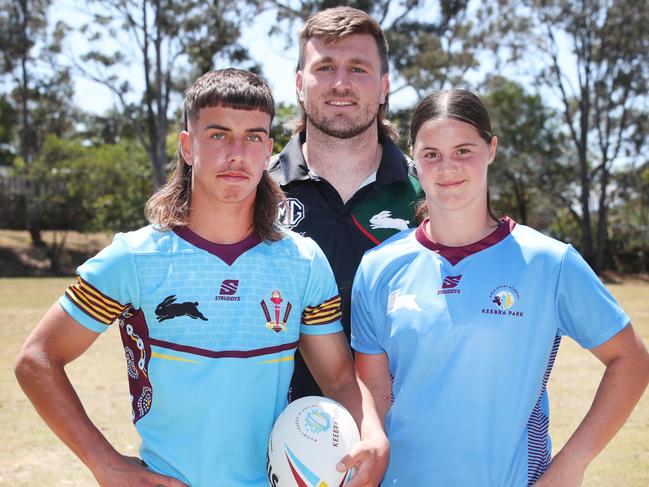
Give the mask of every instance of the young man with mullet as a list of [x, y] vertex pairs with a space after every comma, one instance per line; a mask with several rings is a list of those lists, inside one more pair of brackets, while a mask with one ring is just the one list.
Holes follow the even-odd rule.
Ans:
[[[15, 369], [21, 386], [49, 427], [86, 464], [101, 486], [194, 486], [260, 487], [267, 486], [265, 452], [273, 422], [284, 407], [293, 367], [292, 358], [298, 346], [326, 395], [343, 403], [357, 420], [363, 440], [351, 454], [340, 461], [339, 469], [358, 468], [349, 486], [374, 486], [379, 482], [387, 461], [388, 444], [368, 392], [355, 376], [351, 356], [340, 322], [340, 298], [328, 263], [316, 243], [275, 226], [281, 191], [265, 172], [273, 149], [269, 133], [275, 105], [268, 85], [256, 75], [235, 68], [206, 73], [187, 90], [185, 102], [186, 128], [181, 133], [176, 169], [169, 183], [150, 199], [145, 210], [151, 225], [134, 232], [117, 235], [111, 245], [79, 267], [77, 280], [39, 322], [21, 350]], [[63, 367], [86, 351], [103, 331], [118, 326], [126, 355], [133, 419], [142, 441], [139, 458], [125, 457], [114, 449], [87, 415]]]
[[[281, 216], [282, 223], [295, 231], [313, 238], [322, 249], [332, 267], [342, 300], [342, 323], [349, 338], [351, 288], [355, 272], [364, 253], [397, 232], [414, 226], [414, 203], [419, 198], [420, 186], [415, 177], [409, 174], [407, 160], [394, 142], [397, 138], [396, 130], [387, 119], [389, 87], [387, 42], [379, 24], [363, 11], [348, 7], [338, 7], [321, 11], [308, 19], [300, 35], [299, 56], [296, 83], [298, 101], [302, 111], [301, 119], [295, 128], [295, 135], [271, 165], [269, 173], [281, 186], [287, 196], [287, 208]], [[291, 388], [291, 399], [320, 393], [318, 387], [298, 353]]]

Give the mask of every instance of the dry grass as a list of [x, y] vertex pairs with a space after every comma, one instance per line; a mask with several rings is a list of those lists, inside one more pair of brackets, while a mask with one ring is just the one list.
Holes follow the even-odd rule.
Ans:
[[[0, 339], [3, 345], [0, 355], [0, 421], [4, 428], [3, 435], [5, 439], [0, 445], [0, 485], [23, 486], [82, 486], [95, 485], [92, 477], [82, 464], [58, 440], [45, 426], [22, 393], [13, 376], [12, 365], [22, 343], [32, 327], [71, 281], [67, 279], [0, 279], [0, 307], [3, 313], [3, 325], [0, 329]], [[87, 353], [67, 368], [89, 415], [119, 451], [136, 455], [138, 442], [131, 420], [124, 360], [117, 330], [111, 330], [97, 340]], [[552, 409], [551, 429], [556, 449], [561, 446], [586, 412], [603, 368], [599, 362], [568, 339], [564, 338], [549, 385]], [[646, 487], [649, 483], [649, 395], [647, 393], [621, 432], [589, 468], [584, 485], [588, 487], [608, 487], [612, 485], [627, 487]], [[649, 341], [649, 283], [634, 281], [623, 285], [609, 285], [611, 290], [632, 317], [645, 342]]]
[[[3, 435], [5, 439], [0, 444], [0, 485], [23, 486], [87, 486], [96, 485], [92, 476], [77, 459], [46, 427], [23, 394], [15, 380], [12, 369], [14, 361], [22, 343], [34, 325], [71, 282], [69, 278], [23, 278], [17, 279], [0, 279], [0, 307], [3, 317], [3, 325], [0, 329], [0, 341], [3, 345], [0, 355], [0, 389], [2, 395], [0, 402], [0, 422], [4, 427]], [[129, 399], [122, 348], [117, 330], [110, 330], [95, 343], [86, 354], [70, 365], [67, 369], [89, 415], [118, 450], [135, 455], [139, 444], [135, 430], [132, 426]]]

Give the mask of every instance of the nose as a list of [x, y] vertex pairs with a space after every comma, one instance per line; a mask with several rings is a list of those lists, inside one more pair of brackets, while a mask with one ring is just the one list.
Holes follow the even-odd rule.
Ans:
[[245, 161], [245, 148], [243, 140], [236, 138], [229, 144], [228, 149], [228, 163], [235, 165], [242, 165]]
[[457, 168], [457, 162], [451, 157], [442, 156], [437, 165], [438, 172], [454, 172]]
[[338, 90], [348, 90], [351, 86], [348, 70], [341, 68], [336, 70], [336, 73], [334, 79], [334, 88]]

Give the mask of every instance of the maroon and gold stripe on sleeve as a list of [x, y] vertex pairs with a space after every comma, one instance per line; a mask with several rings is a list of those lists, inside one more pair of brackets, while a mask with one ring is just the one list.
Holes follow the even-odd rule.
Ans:
[[120, 303], [103, 294], [79, 276], [77, 276], [77, 283], [69, 287], [66, 291], [66, 295], [70, 299], [84, 312], [96, 320], [106, 325], [110, 325], [124, 310], [128, 306]]
[[301, 323], [307, 325], [321, 325], [331, 323], [340, 319], [342, 314], [341, 307], [341, 299], [339, 295], [337, 295], [318, 306], [312, 307], [308, 307], [302, 312], [301, 319]]

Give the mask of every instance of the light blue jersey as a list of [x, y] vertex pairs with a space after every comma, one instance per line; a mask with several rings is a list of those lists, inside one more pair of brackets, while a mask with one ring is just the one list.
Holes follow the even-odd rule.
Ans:
[[546, 470], [552, 455], [548, 433], [549, 413], [546, 385], [562, 334], [570, 336], [587, 349], [601, 345], [628, 325], [629, 319], [574, 248], [504, 218], [498, 229], [482, 241], [463, 248], [446, 248], [430, 240], [422, 227], [402, 233], [365, 254], [355, 279], [352, 297], [352, 348], [366, 354], [386, 353], [393, 378], [393, 403], [385, 423], [391, 445], [390, 462], [382, 486], [427, 486], [462, 487], [470, 486], [519, 487], [532, 484]]
[[142, 440], [140, 456], [153, 471], [175, 477], [193, 486], [266, 487], [265, 449], [274, 420], [285, 407], [288, 387], [293, 371], [293, 358], [301, 334], [327, 334], [340, 332], [340, 298], [327, 260], [314, 242], [288, 231], [282, 240], [271, 243], [262, 242], [254, 235], [235, 245], [213, 245], [186, 228], [162, 233], [147, 226], [139, 231], [117, 235], [112, 244], [79, 268], [77, 284], [70, 287], [59, 303], [76, 321], [98, 333], [119, 325], [126, 355], [134, 422]]

